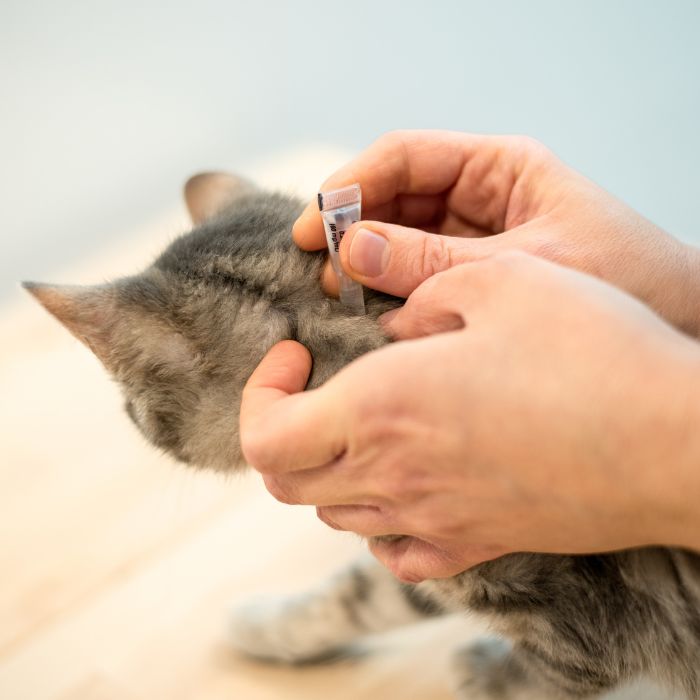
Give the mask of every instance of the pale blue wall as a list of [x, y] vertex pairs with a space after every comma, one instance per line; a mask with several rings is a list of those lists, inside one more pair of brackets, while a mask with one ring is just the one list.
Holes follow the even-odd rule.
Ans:
[[169, 206], [185, 175], [197, 169], [273, 154], [282, 148], [313, 142], [360, 148], [383, 131], [399, 127], [443, 127], [489, 132], [522, 132], [541, 138], [565, 159], [679, 236], [700, 241], [696, 210], [700, 201], [700, 2], [590, 1], [389, 2], [357, 0], [343, 2], [198, 0], [190, 2], [3, 0], [0, 4], [0, 190], [3, 254], [0, 258], [0, 297], [5, 296], [16, 277], [40, 277]]

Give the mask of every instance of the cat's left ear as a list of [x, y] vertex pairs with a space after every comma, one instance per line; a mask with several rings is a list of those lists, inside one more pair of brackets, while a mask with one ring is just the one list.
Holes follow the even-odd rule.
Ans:
[[216, 215], [240, 197], [257, 191], [255, 185], [244, 179], [231, 174], [220, 172], [206, 172], [191, 177], [186, 183], [184, 189], [184, 195], [187, 206], [194, 224], [198, 224]]
[[77, 338], [92, 350], [101, 362], [109, 369], [114, 365], [112, 354], [113, 338], [119, 315], [114, 287], [108, 285], [88, 286], [48, 285], [23, 281], [22, 286], [28, 291], [59, 321]]

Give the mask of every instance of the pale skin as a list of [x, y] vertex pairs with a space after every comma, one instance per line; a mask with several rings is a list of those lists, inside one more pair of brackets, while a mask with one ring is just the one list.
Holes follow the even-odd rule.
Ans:
[[[316, 505], [324, 523], [369, 537], [372, 552], [403, 581], [450, 576], [489, 558], [517, 551], [580, 553], [661, 544], [700, 549], [700, 518], [693, 504], [700, 485], [700, 345], [694, 338], [700, 329], [700, 256], [561, 163], [538, 143], [513, 137], [486, 137], [448, 132], [404, 132], [385, 136], [324, 184], [326, 190], [360, 181], [367, 220], [352, 227], [340, 246], [343, 268], [362, 284], [408, 298], [405, 306], [382, 320], [397, 342], [357, 360], [316, 390], [303, 392], [312, 362], [307, 350], [290, 340], [274, 346], [246, 385], [241, 410], [241, 440], [248, 461], [262, 473], [270, 493], [284, 502]], [[295, 225], [294, 238], [303, 249], [319, 249], [326, 245], [319, 213], [312, 202]], [[323, 283], [331, 292], [335, 284], [328, 269]], [[406, 535], [392, 542], [380, 536]]]

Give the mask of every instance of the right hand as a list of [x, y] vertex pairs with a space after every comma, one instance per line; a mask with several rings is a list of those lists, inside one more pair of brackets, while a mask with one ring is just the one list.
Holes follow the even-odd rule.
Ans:
[[[404, 297], [423, 280], [458, 263], [484, 258], [505, 250], [521, 250], [597, 276], [633, 294], [679, 328], [695, 336], [700, 335], [700, 251], [681, 243], [565, 164], [535, 140], [523, 137], [475, 135], [443, 131], [404, 131], [385, 134], [356, 159], [332, 175], [320, 189], [331, 190], [357, 182], [362, 186], [364, 220], [350, 228], [340, 245], [340, 260], [347, 273], [364, 285]], [[293, 237], [300, 247], [311, 251], [325, 247], [325, 235], [315, 200], [308, 205], [294, 226]], [[334, 293], [338, 284], [329, 265], [322, 280], [327, 291]]]
[[248, 462], [263, 473], [268, 490], [282, 502], [317, 505], [319, 517], [330, 526], [371, 537], [402, 534], [407, 538], [371, 541], [370, 549], [394, 574], [407, 581], [454, 575], [477, 563], [510, 552], [586, 553], [660, 544], [700, 549], [700, 513], [691, 494], [700, 493], [700, 401], [700, 345], [671, 328], [639, 301], [591, 277], [525, 254], [511, 252], [456, 266], [425, 281], [391, 317], [388, 329], [399, 341], [358, 358], [317, 389], [304, 391], [313, 361], [307, 349], [293, 340], [274, 346], [250, 378], [243, 393], [240, 416], [241, 445]]

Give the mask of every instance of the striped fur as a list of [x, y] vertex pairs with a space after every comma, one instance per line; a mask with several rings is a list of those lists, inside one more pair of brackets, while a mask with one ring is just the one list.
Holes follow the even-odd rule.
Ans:
[[[373, 561], [359, 562], [314, 592], [288, 600], [259, 602], [234, 613], [230, 639], [238, 649], [262, 658], [295, 663], [317, 660], [341, 653], [365, 635], [407, 624], [428, 616], [469, 609], [488, 618], [503, 640], [486, 640], [457, 654], [457, 691], [470, 698], [514, 700], [592, 698], [644, 673], [694, 698], [700, 697], [700, 555], [659, 547], [607, 555], [578, 557], [517, 554], [498, 559], [446, 580], [426, 582], [415, 587], [400, 584]], [[248, 186], [238, 198], [231, 196], [225, 209], [171, 245], [145, 273], [93, 289], [32, 286], [30, 291], [74, 333], [93, 349], [122, 387], [129, 415], [148, 440], [185, 463], [224, 471], [243, 466], [236, 430], [240, 394], [247, 377], [269, 347], [283, 338], [295, 338], [309, 347], [315, 360], [311, 386], [316, 386], [354, 358], [387, 342], [375, 321], [380, 313], [400, 303], [388, 296], [367, 292], [367, 317], [355, 317], [320, 292], [318, 280], [323, 260], [320, 254], [303, 253], [290, 243], [289, 229], [300, 208], [299, 202], [280, 196], [255, 193]]]

